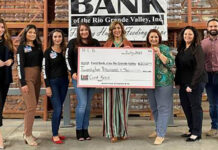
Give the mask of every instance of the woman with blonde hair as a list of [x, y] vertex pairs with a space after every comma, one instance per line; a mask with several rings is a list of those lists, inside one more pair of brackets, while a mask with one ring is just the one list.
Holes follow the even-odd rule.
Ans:
[[[118, 138], [122, 140], [124, 140], [128, 138], [127, 130], [128, 110], [129, 103], [130, 97], [130, 93], [131, 93], [130, 89], [126, 88], [127, 89], [121, 88], [105, 88], [104, 91], [104, 97], [103, 95], [104, 103], [104, 111], [103, 134], [108, 138], [110, 138], [111, 142], [117, 142]], [[126, 30], [125, 32], [124, 25], [119, 21], [113, 21], [110, 26], [109, 28], [109, 32], [108, 39], [104, 45], [104, 47], [117, 47], [115, 48], [124, 47], [133, 47], [132, 43], [127, 40], [125, 36]]]

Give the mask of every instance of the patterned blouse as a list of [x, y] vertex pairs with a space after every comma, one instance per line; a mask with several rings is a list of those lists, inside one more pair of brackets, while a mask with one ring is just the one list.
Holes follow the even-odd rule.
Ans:
[[171, 70], [174, 65], [174, 59], [171, 53], [170, 54], [170, 50], [168, 46], [162, 44], [158, 47], [160, 48], [160, 52], [166, 57], [167, 57], [167, 62], [168, 63], [164, 64], [163, 63], [157, 55], [155, 55], [155, 85], [158, 86], [166, 86], [173, 85], [174, 76], [172, 71]]

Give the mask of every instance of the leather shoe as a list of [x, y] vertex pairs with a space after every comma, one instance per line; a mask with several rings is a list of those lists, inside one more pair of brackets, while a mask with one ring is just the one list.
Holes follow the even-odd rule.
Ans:
[[83, 136], [85, 140], [91, 140], [91, 138], [88, 132], [88, 129], [83, 129]]
[[147, 137], [152, 138], [156, 138], [157, 136], [157, 135], [156, 131], [154, 131]]
[[164, 139], [164, 137], [161, 137], [157, 136], [154, 142], [155, 145], [161, 145], [163, 143]]
[[185, 133], [180, 136], [182, 137], [190, 137], [191, 135], [191, 133]]
[[112, 137], [111, 139], [111, 143], [114, 143], [118, 141], [118, 138], [116, 137]]
[[122, 136], [124, 137], [120, 137], [120, 140], [127, 140], [129, 138], [126, 136]]
[[25, 143], [31, 146], [36, 146], [39, 144], [35, 141], [34, 140], [32, 137], [33, 136], [27, 136], [24, 134], [23, 133], [23, 138]]
[[218, 130], [216, 129], [210, 129], [206, 134], [206, 136], [215, 136], [218, 132]]
[[60, 140], [65, 140], [67, 138], [64, 136], [59, 135]]
[[76, 136], [78, 141], [84, 141], [85, 140], [83, 136], [83, 130], [76, 130]]
[[193, 139], [192, 134], [190, 137], [186, 139], [186, 142], [193, 142], [197, 141], [201, 139], [201, 136], [195, 136]]
[[63, 144], [63, 141], [59, 139], [60, 140], [55, 141], [53, 137], [52, 138], [53, 143], [58, 144]]

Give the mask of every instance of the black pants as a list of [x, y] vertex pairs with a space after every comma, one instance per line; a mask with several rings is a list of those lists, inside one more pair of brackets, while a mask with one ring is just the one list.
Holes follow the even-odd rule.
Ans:
[[2, 119], [3, 117], [2, 116], [3, 110], [7, 95], [9, 87], [9, 84], [0, 84], [0, 126], [2, 126]]
[[201, 136], [202, 131], [202, 127], [203, 113], [201, 105], [202, 99], [202, 94], [204, 89], [205, 83], [199, 83], [196, 88], [191, 90], [193, 91], [189, 93], [187, 92], [186, 91], [186, 87], [182, 86], [180, 87], [179, 94], [182, 107], [184, 112], [187, 119], [188, 126], [189, 128], [189, 132], [194, 135]]

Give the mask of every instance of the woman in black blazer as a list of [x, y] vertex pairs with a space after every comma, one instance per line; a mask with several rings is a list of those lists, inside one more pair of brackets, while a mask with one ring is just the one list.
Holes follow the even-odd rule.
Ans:
[[202, 94], [204, 89], [205, 84], [207, 81], [207, 75], [204, 67], [205, 63], [205, 57], [202, 49], [199, 42], [199, 36], [197, 30], [191, 26], [187, 26], [181, 31], [179, 38], [178, 53], [176, 57], [176, 67], [175, 84], [179, 89], [179, 94], [182, 107], [186, 116], [189, 129], [188, 133], [183, 134], [182, 137], [187, 137], [186, 142], [193, 142], [201, 139], [202, 129], [203, 112], [201, 105]]
[[[13, 64], [13, 47], [11, 39], [6, 25], [3, 19], [0, 19], [0, 128], [2, 125], [2, 114], [6, 98], [8, 92], [9, 86], [12, 81], [12, 71], [11, 67]], [[3, 141], [1, 131], [0, 134], [0, 148], [3, 148]]]

